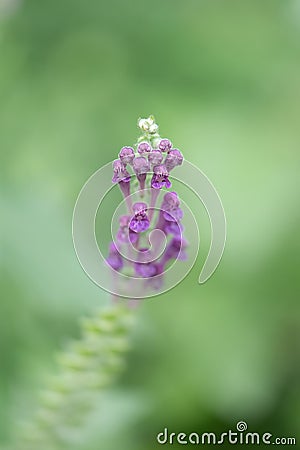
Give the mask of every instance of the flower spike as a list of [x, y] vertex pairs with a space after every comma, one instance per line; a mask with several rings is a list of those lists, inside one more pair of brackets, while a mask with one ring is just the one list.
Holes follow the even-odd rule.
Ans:
[[[118, 184], [126, 200], [128, 212], [119, 217], [119, 228], [116, 235], [116, 244], [112, 242], [109, 248], [109, 253], [106, 262], [115, 270], [126, 274], [130, 273], [135, 278], [141, 278], [145, 280], [145, 290], [158, 290], [163, 287], [165, 271], [171, 261], [176, 259], [183, 260], [187, 258], [186, 250], [187, 243], [183, 236], [184, 228], [182, 223], [183, 213], [177, 192], [168, 190], [172, 185], [168, 175], [174, 168], [183, 164], [183, 154], [177, 149], [172, 147], [171, 141], [166, 138], [162, 139], [159, 134], [159, 129], [154, 116], [138, 120], [138, 126], [142, 134], [138, 139], [135, 147], [124, 146], [119, 153], [119, 158], [113, 162], [113, 175], [112, 182]], [[156, 229], [161, 232], [154, 234], [150, 243], [149, 234]], [[165, 246], [161, 247], [163, 235], [167, 241]], [[135, 203], [131, 205], [131, 199], [135, 194]], [[161, 205], [156, 206], [162, 196]], [[119, 250], [122, 247], [122, 256]], [[162, 248], [161, 252], [156, 250]]]

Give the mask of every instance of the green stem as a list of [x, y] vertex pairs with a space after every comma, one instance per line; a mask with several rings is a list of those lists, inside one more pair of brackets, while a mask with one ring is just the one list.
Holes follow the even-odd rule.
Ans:
[[59, 372], [50, 380], [48, 388], [43, 391], [40, 396], [40, 405], [31, 422], [26, 424], [20, 431], [19, 439], [14, 448], [22, 450], [60, 450], [68, 447], [67, 437], [71, 430], [82, 426], [88, 413], [95, 403], [95, 395], [112, 384], [124, 366], [124, 356], [129, 348], [129, 338], [134, 316], [133, 309], [129, 307], [124, 299], [101, 311], [93, 317], [82, 320], [82, 337], [71, 343], [70, 348], [58, 355]]

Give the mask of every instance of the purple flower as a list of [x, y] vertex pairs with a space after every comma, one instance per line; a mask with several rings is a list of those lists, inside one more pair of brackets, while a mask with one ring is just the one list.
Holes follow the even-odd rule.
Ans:
[[140, 189], [143, 190], [145, 186], [145, 184], [147, 173], [150, 169], [150, 167], [149, 163], [146, 158], [141, 156], [142, 157], [135, 157], [133, 161], [133, 168], [135, 172], [140, 185]]
[[176, 192], [167, 192], [164, 196], [162, 204], [162, 209], [168, 211], [173, 209], [179, 207], [180, 203], [180, 202], [179, 198]]
[[137, 149], [138, 153], [142, 155], [143, 154], [151, 152], [152, 149], [150, 144], [147, 142], [142, 142], [138, 145]]
[[164, 196], [160, 209], [160, 212], [156, 228], [160, 228], [162, 230], [167, 234], [172, 234], [176, 236], [181, 235], [183, 228], [180, 222], [183, 216], [183, 211], [179, 208], [180, 202], [178, 196], [176, 192], [167, 192]]
[[106, 260], [106, 261], [114, 270], [118, 271], [122, 269], [123, 267], [123, 259], [118, 250], [116, 246], [113, 242], [111, 242], [109, 248], [109, 254]]
[[145, 157], [139, 156], [141, 157], [135, 157], [133, 161], [133, 168], [137, 176], [144, 174], [146, 174], [150, 169], [149, 163]]
[[119, 157], [121, 161], [124, 165], [129, 164], [131, 165], [135, 156], [134, 151], [132, 147], [123, 147], [120, 152], [119, 155]]
[[154, 275], [146, 279], [146, 283], [145, 284], [151, 288], [157, 291], [162, 288], [163, 284], [163, 279], [164, 273], [163, 275], [164, 269], [164, 265], [160, 263], [155, 263], [157, 264], [154, 264], [156, 272]]
[[163, 215], [166, 221], [175, 222], [179, 222], [183, 217], [183, 211], [180, 209], [182, 208], [174, 208], [174, 209], [169, 211], [169, 212], [164, 211]]
[[165, 164], [167, 169], [169, 172], [174, 168], [177, 166], [181, 165], [183, 161], [183, 156], [180, 151], [176, 149], [173, 149], [169, 151], [165, 159], [164, 164]]
[[158, 265], [157, 263], [153, 261], [147, 262], [147, 258], [144, 257], [144, 255], [148, 254], [149, 249], [147, 248], [140, 248], [139, 251], [139, 261], [134, 264], [136, 274], [142, 277], [147, 278], [155, 276], [158, 272]]
[[161, 189], [164, 185], [167, 189], [171, 187], [171, 183], [168, 178], [169, 174], [167, 169], [165, 165], [164, 164], [153, 167], [153, 171], [154, 173], [152, 177], [151, 184], [152, 188], [159, 189]]
[[167, 234], [172, 234], [175, 236], [181, 236], [183, 231], [183, 227], [180, 223], [173, 221], [165, 221], [164, 230]]
[[179, 236], [174, 236], [171, 241], [168, 245], [165, 251], [163, 258], [165, 265], [169, 260], [174, 259], [185, 260], [187, 256], [186, 255], [185, 249], [187, 246], [187, 242]]
[[158, 148], [163, 152], [167, 152], [172, 149], [172, 144], [169, 139], [162, 139], [159, 143], [159, 144]]
[[126, 183], [130, 182], [131, 177], [124, 164], [118, 159], [113, 162], [113, 175], [112, 182], [115, 183], [126, 182]]
[[[183, 237], [183, 226], [181, 222], [183, 215], [179, 198], [176, 192], [161, 192], [160, 189], [168, 189], [172, 186], [169, 176], [170, 171], [183, 163], [183, 157], [180, 151], [172, 148], [172, 142], [168, 139], [161, 139], [158, 132], [158, 127], [151, 115], [148, 119], [139, 119], [139, 126], [143, 134], [138, 139], [137, 154], [133, 147], [128, 146], [122, 147], [119, 153], [119, 158], [113, 162], [113, 183], [117, 183], [123, 194], [128, 212], [119, 217], [119, 226], [115, 242], [110, 243], [108, 256], [105, 262], [115, 271], [123, 271], [127, 274], [132, 274], [132, 269], [136, 277], [140, 278], [146, 293], [148, 289], [152, 290], [159, 290], [163, 287], [165, 267], [172, 259], [186, 259], [185, 249], [187, 244]], [[151, 248], [141, 248], [144, 242], [149, 244], [148, 237], [150, 231], [157, 228], [165, 234], [155, 232]], [[167, 241], [166, 248], [162, 250], [162, 254], [156, 255], [156, 249], [160, 249], [160, 244], [164, 235]], [[158, 200], [163, 193], [163, 199], [159, 208], [156, 207]], [[139, 259], [134, 260], [137, 250]], [[147, 203], [143, 203], [143, 198], [148, 198]], [[140, 182], [138, 188], [135, 178]], [[114, 273], [117, 282], [118, 273]], [[149, 192], [144, 192], [147, 186]], [[132, 206], [132, 200], [136, 202]], [[125, 256], [120, 253], [121, 249]], [[130, 248], [132, 243], [134, 249]], [[137, 292], [139, 296], [143, 293]], [[133, 169], [128, 169], [129, 165]], [[131, 191], [134, 197], [130, 195]], [[158, 209], [158, 213], [154, 212]]]
[[153, 150], [149, 153], [148, 158], [148, 160], [152, 166], [155, 166], [160, 165], [163, 159], [163, 156], [160, 150]]
[[135, 263], [135, 270], [136, 274], [144, 278], [148, 278], [153, 276], [156, 275], [157, 269], [154, 263], [152, 262], [148, 262], [150, 263]]
[[130, 216], [126, 215], [121, 215], [119, 219], [119, 223], [121, 228], [128, 228], [129, 223], [130, 219]]
[[133, 205], [134, 217], [130, 220], [129, 227], [132, 231], [136, 233], [140, 233], [145, 231], [149, 228], [150, 224], [149, 220], [146, 213], [147, 209], [147, 205], [146, 204], [142, 202], [138, 202]]
[[129, 215], [122, 215], [119, 220], [120, 226], [120, 227], [117, 233], [117, 238], [120, 243], [129, 243], [129, 241], [133, 244], [137, 242], [138, 238], [138, 234], [134, 232], [130, 229], [129, 228], [130, 219], [131, 219]]
[[183, 211], [179, 208], [180, 202], [178, 196], [176, 192], [169, 192], [164, 195], [163, 203], [162, 201], [161, 209], [164, 219], [167, 221], [179, 222], [182, 219], [183, 215]]

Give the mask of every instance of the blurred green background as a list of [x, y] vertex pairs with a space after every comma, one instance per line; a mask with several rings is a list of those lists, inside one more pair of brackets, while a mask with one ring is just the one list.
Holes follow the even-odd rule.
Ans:
[[[0, 309], [0, 442], [4, 449], [13, 439], [18, 422], [30, 414], [45, 377], [55, 369], [54, 353], [79, 334], [78, 318], [108, 303], [108, 296], [90, 281], [79, 266], [72, 244], [71, 222], [74, 203], [83, 184], [94, 171], [114, 158], [122, 145], [132, 145], [137, 137], [136, 119], [154, 113], [163, 136], [170, 137], [175, 145], [212, 180], [223, 201], [228, 223], [228, 239], [223, 260], [213, 277], [202, 287], [196, 282], [209, 245], [209, 225], [204, 213], [199, 212], [203, 244], [196, 265], [184, 282], [168, 293], [145, 302], [141, 307], [126, 370], [116, 385], [95, 405], [94, 418], [79, 434], [83, 449], [134, 450], [159, 448], [155, 436], [166, 427], [172, 431], [221, 432], [234, 429], [237, 420], [245, 420], [252, 431], [270, 432], [275, 436], [296, 436], [300, 428], [299, 192], [300, 40], [300, 3], [295, 0], [238, 1], [174, 0], [87, 2], [76, 0], [0, 0], [0, 139], [2, 160], [1, 193], [3, 233], [2, 286]], [[187, 195], [183, 199], [200, 211], [204, 208]], [[121, 198], [115, 189], [113, 202]]]

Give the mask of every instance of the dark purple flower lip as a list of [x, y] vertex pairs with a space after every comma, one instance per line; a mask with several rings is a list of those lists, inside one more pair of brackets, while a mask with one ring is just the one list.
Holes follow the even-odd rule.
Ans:
[[136, 233], [140, 233], [145, 231], [149, 228], [150, 224], [146, 214], [138, 214], [140, 215], [136, 215], [130, 222], [130, 226], [129, 224], [130, 229]]
[[146, 213], [147, 209], [147, 205], [146, 204], [142, 202], [138, 202], [133, 205], [134, 217], [130, 220], [129, 227], [130, 229], [136, 233], [140, 233], [145, 231], [149, 228], [150, 224], [149, 220]]
[[164, 164], [153, 167], [153, 171], [154, 173], [152, 177], [151, 184], [152, 188], [156, 189], [160, 189], [165, 186], [166, 188], [170, 188], [171, 187], [171, 183], [168, 177], [170, 175], [169, 174], [165, 165]]

